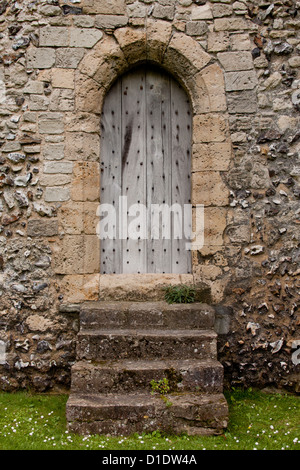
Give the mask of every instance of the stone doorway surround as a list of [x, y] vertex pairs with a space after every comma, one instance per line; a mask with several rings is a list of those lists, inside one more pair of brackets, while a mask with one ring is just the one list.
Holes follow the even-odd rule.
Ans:
[[[222, 69], [194, 38], [183, 33], [172, 31], [172, 25], [165, 21], [148, 20], [143, 28], [122, 27], [116, 30], [113, 35], [107, 34], [83, 57], [75, 73], [76, 113], [66, 113], [65, 123], [66, 137], [80, 156], [74, 162], [70, 193], [72, 199], [63, 203], [58, 215], [60, 227], [65, 234], [56, 250], [54, 271], [61, 276], [61, 288], [65, 303], [77, 303], [106, 297], [107, 292], [117, 291], [123, 281], [122, 276], [114, 276], [100, 275], [100, 242], [96, 233], [98, 220], [96, 214], [100, 198], [100, 117], [105, 96], [116, 79], [131, 68], [141, 63], [150, 62], [163, 68], [182, 84], [191, 100], [193, 113], [192, 160], [192, 205], [203, 204], [205, 208], [205, 223], [203, 255], [216, 253], [224, 244], [229, 191], [222, 179], [221, 173], [229, 169], [232, 153], [232, 148], [229, 131], [224, 79]], [[197, 253], [193, 253], [193, 274], [181, 276], [171, 275], [137, 275], [140, 287], [148, 283], [154, 287], [174, 283], [196, 283], [205, 277], [205, 269], [211, 270], [213, 266], [202, 266], [198, 264]], [[212, 300], [218, 302], [222, 287], [211, 282]], [[211, 281], [215, 277], [208, 272], [208, 277]], [[93, 154], [93, 158], [86, 157], [86, 153]]]

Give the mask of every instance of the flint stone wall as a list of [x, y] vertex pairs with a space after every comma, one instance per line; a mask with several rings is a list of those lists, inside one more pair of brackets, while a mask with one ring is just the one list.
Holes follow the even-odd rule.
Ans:
[[300, 259], [300, 166], [299, 161], [300, 139], [299, 117], [300, 105], [300, 2], [289, 0], [276, 1], [124, 0], [24, 0], [20, 2], [1, 0], [0, 5], [0, 232], [0, 344], [0, 388], [5, 391], [28, 387], [40, 391], [68, 388], [78, 328], [78, 303], [99, 298], [100, 249], [96, 231], [100, 178], [100, 116], [104, 97], [113, 80], [132, 65], [144, 59], [160, 64], [182, 82], [191, 98], [194, 112], [193, 130], [193, 203], [205, 204], [205, 245], [193, 257], [193, 282], [201, 282], [210, 288], [212, 302], [216, 307], [216, 327], [219, 333], [219, 357], [224, 366], [227, 385], [273, 386], [299, 390], [299, 367], [292, 360], [295, 341], [300, 339], [299, 325]]

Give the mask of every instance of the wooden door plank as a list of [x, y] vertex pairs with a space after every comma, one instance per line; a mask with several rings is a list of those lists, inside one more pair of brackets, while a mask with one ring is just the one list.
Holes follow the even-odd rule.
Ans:
[[148, 273], [171, 273], [171, 240], [164, 231], [163, 225], [168, 224], [168, 221], [164, 219], [161, 209], [164, 205], [171, 203], [171, 139], [170, 116], [170, 80], [168, 76], [155, 69], [153, 70], [148, 70], [146, 76], [146, 98], [147, 110], [146, 114], [147, 138], [147, 202], [149, 214], [148, 218], [149, 222], [148, 233], [149, 235], [147, 255], [148, 259]]
[[[119, 211], [119, 198], [121, 195], [121, 171], [120, 167], [121, 151], [121, 111], [120, 107], [121, 87], [119, 80], [110, 91], [106, 98], [103, 109], [101, 131], [101, 195], [100, 204], [111, 204], [115, 208], [116, 220], [110, 220], [110, 229], [115, 228], [115, 239], [109, 238], [100, 241], [101, 251], [101, 273], [112, 274], [121, 272], [122, 247], [118, 238], [118, 234], [117, 219]], [[104, 222], [101, 226], [104, 230]], [[111, 237], [111, 233], [107, 235]]]
[[191, 252], [186, 250], [186, 245], [188, 241], [184, 228], [184, 205], [190, 204], [191, 200], [191, 150], [192, 124], [191, 107], [185, 91], [175, 81], [171, 81], [171, 111], [172, 133], [172, 205], [179, 205], [179, 210], [174, 212], [174, 216], [172, 254], [172, 273], [187, 273], [191, 272]]
[[[140, 204], [140, 208], [146, 207], [146, 155], [145, 132], [145, 111], [146, 107], [145, 92], [145, 69], [139, 69], [124, 76], [122, 82], [122, 156], [121, 160], [122, 176], [122, 194], [127, 197], [128, 211], [133, 210], [132, 214], [128, 214], [128, 232], [132, 229], [132, 233], [128, 233], [128, 236], [123, 241], [123, 273], [147, 273], [147, 259], [146, 240], [143, 233], [139, 234], [139, 230], [145, 228], [143, 221], [139, 221], [139, 217], [144, 214], [135, 211]], [[133, 240], [133, 235], [137, 238]]]

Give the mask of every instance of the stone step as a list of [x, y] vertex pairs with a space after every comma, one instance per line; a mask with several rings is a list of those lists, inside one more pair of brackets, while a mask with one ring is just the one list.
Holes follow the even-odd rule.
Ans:
[[78, 333], [77, 354], [77, 360], [88, 360], [95, 361], [125, 359], [182, 359], [183, 354], [186, 359], [202, 359], [206, 358], [217, 359], [217, 334], [211, 330], [114, 330], [83, 330]]
[[81, 329], [85, 330], [111, 328], [127, 328], [152, 329], [156, 328], [163, 329], [204, 329], [213, 328], [214, 324], [215, 314], [214, 308], [208, 305], [199, 303], [187, 304], [172, 304], [170, 305], [165, 302], [91, 302], [84, 304], [81, 308], [80, 321]]
[[228, 408], [226, 400], [223, 394], [170, 394], [165, 397], [133, 393], [135, 394], [87, 395], [72, 394], [67, 403], [67, 418], [69, 431], [81, 434], [130, 435], [134, 433], [151, 432], [158, 430], [163, 432], [179, 434], [184, 432], [191, 435], [209, 435], [222, 433], [227, 424]]
[[158, 381], [166, 377], [171, 392], [200, 392], [221, 393], [223, 390], [223, 366], [216, 360], [207, 359], [205, 360], [179, 360], [167, 361], [163, 360], [143, 361], [109, 361], [102, 363], [95, 364], [84, 361], [76, 363], [72, 368], [72, 377], [71, 392], [85, 394], [96, 393], [102, 394], [109, 393], [130, 393], [139, 391], [144, 392], [151, 392], [151, 387], [150, 382], [153, 380]]

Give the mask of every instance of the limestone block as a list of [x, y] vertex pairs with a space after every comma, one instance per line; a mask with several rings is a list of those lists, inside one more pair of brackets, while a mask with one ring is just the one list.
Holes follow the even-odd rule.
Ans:
[[77, 132], [75, 133], [71, 133], [67, 132], [65, 136], [65, 159], [74, 161], [78, 160], [85, 161], [99, 161], [100, 155], [100, 139], [99, 135], [95, 134]]
[[222, 180], [220, 173], [215, 171], [205, 171], [203, 172], [196, 172], [192, 174], [192, 204], [201, 204], [207, 206], [223, 206], [228, 205], [229, 191], [225, 184]]
[[51, 26], [47, 26], [40, 29], [40, 35], [39, 46], [50, 47], [64, 47], [69, 46], [70, 36], [69, 29], [64, 27]]
[[59, 174], [43, 174], [42, 176], [41, 174], [39, 181], [41, 186], [51, 187], [58, 186], [63, 186], [68, 184], [71, 183], [71, 175]]
[[[20, 130], [26, 133], [28, 132], [31, 133], [35, 133], [37, 132], [37, 128], [36, 124], [25, 122], [20, 125]], [[30, 108], [30, 103], [29, 106]], [[34, 96], [33, 94], [32, 96]]]
[[55, 174], [71, 174], [73, 170], [73, 162], [66, 162], [54, 161], [44, 162], [44, 173]]
[[43, 152], [43, 156], [45, 160], [62, 160], [64, 157], [64, 144], [60, 143], [46, 143], [44, 147]]
[[75, 203], [72, 201], [62, 205], [58, 214], [60, 228], [65, 234], [70, 235], [80, 235], [83, 231], [84, 224], [83, 220], [84, 212], [84, 203]]
[[53, 251], [53, 269], [58, 274], [91, 274], [99, 272], [100, 266], [100, 241], [96, 235], [65, 235]]
[[100, 276], [100, 296], [101, 300], [112, 300], [116, 301], [123, 300], [133, 300], [133, 301], [146, 299], [155, 301], [160, 300], [164, 300], [164, 287], [172, 285], [179, 285], [183, 284], [188, 285], [194, 285], [194, 279], [192, 274], [141, 274], [137, 275], [133, 274], [116, 274], [110, 275], [106, 274]]
[[226, 51], [229, 47], [229, 40], [228, 33], [226, 32], [209, 32], [207, 36], [207, 48], [208, 52], [217, 52]]
[[208, 27], [205, 21], [191, 21], [186, 23], [186, 33], [191, 36], [201, 36], [205, 34], [207, 32], [208, 28]]
[[208, 4], [204, 4], [206, 5], [198, 6], [194, 6], [191, 12], [191, 19], [194, 20], [204, 20], [211, 19], [213, 18], [211, 6]]
[[163, 59], [166, 49], [171, 37], [172, 31], [172, 27], [171, 23], [165, 21], [155, 20], [148, 20], [147, 25], [147, 59], [157, 61], [155, 62], [161, 63]]
[[49, 107], [50, 111], [70, 111], [74, 110], [75, 102], [74, 95], [74, 91], [70, 89], [66, 89], [58, 88], [52, 91], [50, 99], [50, 105]]
[[225, 85], [222, 71], [216, 63], [208, 66], [199, 73], [195, 75], [193, 82], [195, 86], [194, 94], [192, 92], [193, 100], [193, 107], [196, 114], [225, 111], [227, 107], [225, 92]]
[[95, 133], [99, 133], [100, 124], [99, 122], [99, 118], [97, 115], [90, 113], [79, 112], [75, 113], [65, 113], [65, 128], [67, 132], [80, 132]]
[[27, 235], [30, 237], [52, 237], [56, 235], [58, 235], [58, 224], [57, 220], [34, 219], [32, 219], [28, 221], [27, 228]]
[[102, 39], [103, 35], [103, 34], [100, 30], [91, 28], [72, 28], [70, 31], [70, 45], [71, 47], [88, 48], [92, 48], [98, 41]]
[[174, 19], [175, 11], [175, 6], [173, 5], [163, 5], [156, 3], [155, 3], [152, 15], [155, 18], [167, 20], [172, 20]]
[[[6, 142], [1, 148], [2, 152], [19, 152], [17, 151], [21, 150], [21, 145], [17, 142]], [[25, 153], [25, 148], [24, 151]]]
[[234, 91], [254, 89], [258, 82], [257, 76], [255, 70], [248, 70], [250, 71], [229, 72], [225, 73], [225, 85], [226, 91]]
[[74, 72], [72, 69], [66, 68], [53, 68], [52, 71], [52, 87], [55, 88], [74, 89]]
[[226, 214], [227, 210], [225, 208], [211, 207], [205, 207], [204, 214], [204, 244], [203, 251], [207, 247], [209, 247], [212, 253], [214, 251], [212, 247], [221, 247], [224, 243], [224, 232], [226, 228]]
[[225, 141], [221, 143], [199, 144], [193, 144], [192, 171], [227, 171], [229, 167], [232, 156], [232, 146], [230, 142]]
[[242, 71], [249, 70], [253, 69], [253, 61], [251, 52], [243, 51], [236, 52], [222, 52], [217, 55], [219, 61], [226, 72], [237, 71]]
[[129, 63], [134, 63], [142, 60], [146, 60], [147, 56], [146, 51], [147, 50], [146, 45], [146, 31], [143, 29], [133, 29], [129, 27], [126, 27], [115, 30], [114, 34], [126, 58]]
[[42, 82], [33, 80], [29, 80], [25, 86], [23, 92], [26, 94], [43, 94], [44, 92], [44, 85]]
[[81, 4], [83, 8], [83, 13], [92, 14], [100, 14], [117, 15], [121, 15], [126, 13], [126, 4], [125, 0], [114, 0], [113, 2], [110, 0], [81, 0]]
[[231, 31], [248, 30], [257, 29], [257, 25], [246, 20], [242, 18], [216, 18], [214, 22], [215, 31]]
[[97, 202], [85, 202], [84, 205], [84, 213], [83, 217], [84, 227], [84, 233], [87, 235], [97, 235], [97, 230], [99, 222], [99, 217], [97, 214], [98, 209], [99, 205], [99, 201], [95, 201]]
[[255, 113], [257, 110], [257, 98], [255, 90], [244, 90], [237, 92], [232, 92], [227, 96], [228, 102], [228, 111], [230, 114], [243, 113], [241, 114], [250, 113]]
[[87, 235], [96, 235], [97, 225], [99, 221], [99, 217], [97, 217], [97, 210], [99, 203], [97, 202], [76, 202], [70, 201], [65, 204], [63, 204], [58, 214], [59, 224], [60, 227], [63, 232], [69, 235], [79, 235], [83, 233]]
[[80, 14], [82, 15], [75, 16], [73, 17], [73, 21], [74, 25], [78, 27], [82, 27], [91, 28], [95, 26], [95, 18], [94, 16], [84, 15]]
[[71, 196], [72, 200], [77, 201], [100, 201], [100, 166], [98, 162], [74, 162], [74, 177], [72, 183], [71, 192]]
[[59, 245], [53, 246], [53, 255], [52, 259], [53, 261], [52, 265], [55, 273], [58, 274], [85, 274], [84, 269], [84, 259], [83, 255], [84, 251], [84, 237], [80, 235], [73, 236], [69, 235], [65, 235], [62, 240], [59, 241]]
[[127, 7], [127, 13], [130, 18], [145, 18], [147, 15], [147, 6], [137, 2], [130, 4]]
[[51, 70], [47, 69], [42, 70], [38, 71], [37, 80], [38, 80], [42, 82], [46, 82], [50, 83], [51, 81]]
[[194, 130], [193, 135], [194, 143], [222, 142], [225, 141], [228, 134], [228, 123], [226, 118], [224, 115], [216, 114], [202, 114], [194, 116], [193, 124]]
[[45, 202], [61, 202], [68, 201], [70, 198], [70, 192], [68, 188], [63, 188], [55, 186], [56, 187], [47, 187], [45, 190], [44, 194], [44, 198]]
[[105, 89], [109, 88], [111, 84], [119, 74], [127, 69], [128, 65], [124, 54], [115, 38], [111, 36], [106, 36], [101, 42], [94, 47], [92, 51], [85, 55], [79, 67], [80, 72], [93, 78]]
[[82, 48], [58, 48], [56, 51], [56, 59], [55, 63], [56, 67], [66, 68], [71, 69], [76, 69], [78, 66], [85, 53], [85, 49], [81, 47]]
[[33, 47], [28, 49], [27, 56], [27, 68], [29, 69], [33, 68], [34, 69], [45, 69], [53, 67], [55, 63], [55, 49], [51, 48], [39, 48]]
[[50, 113], [51, 112], [47, 113], [42, 113], [39, 117], [39, 132], [42, 134], [61, 134], [64, 132], [64, 128], [63, 115], [60, 113], [54, 113], [56, 112]]
[[41, 146], [39, 145], [30, 145], [26, 146], [26, 144], [23, 148], [23, 151], [27, 154], [39, 154], [41, 150]]
[[213, 14], [214, 18], [221, 18], [225, 16], [230, 16], [232, 13], [232, 7], [231, 5], [217, 4], [215, 5], [213, 5]]
[[128, 18], [125, 16], [115, 15], [111, 15], [107, 14], [109, 15], [97, 15], [95, 19], [95, 27], [102, 29], [113, 29], [126, 26], [128, 22]]
[[237, 50], [242, 51], [242, 50], [246, 51], [250, 51], [251, 49], [251, 43], [249, 35], [249, 33], [235, 33], [237, 34], [232, 34], [230, 38], [231, 46], [231, 47], [233, 51]]
[[85, 235], [84, 240], [84, 273], [87, 274], [99, 273], [100, 267], [100, 240], [97, 235]]
[[[30, 111], [45, 111], [47, 110], [49, 105], [49, 98], [43, 95], [30, 95], [29, 101], [29, 105], [28, 106]], [[23, 130], [25, 130], [24, 127]]]
[[64, 303], [79, 303], [87, 301], [93, 301], [98, 300], [99, 296], [99, 292], [100, 274], [94, 274], [92, 275], [67, 275], [63, 277], [60, 281], [61, 291], [64, 297]]
[[174, 33], [170, 42], [164, 58], [164, 64], [171, 70], [178, 73], [181, 78], [189, 78], [206, 66], [210, 62], [211, 58], [203, 49], [200, 44], [191, 37], [181, 33]]
[[95, 80], [80, 73], [76, 73], [76, 110], [96, 114], [100, 114], [102, 110], [103, 98], [103, 90], [99, 88], [99, 84]]

